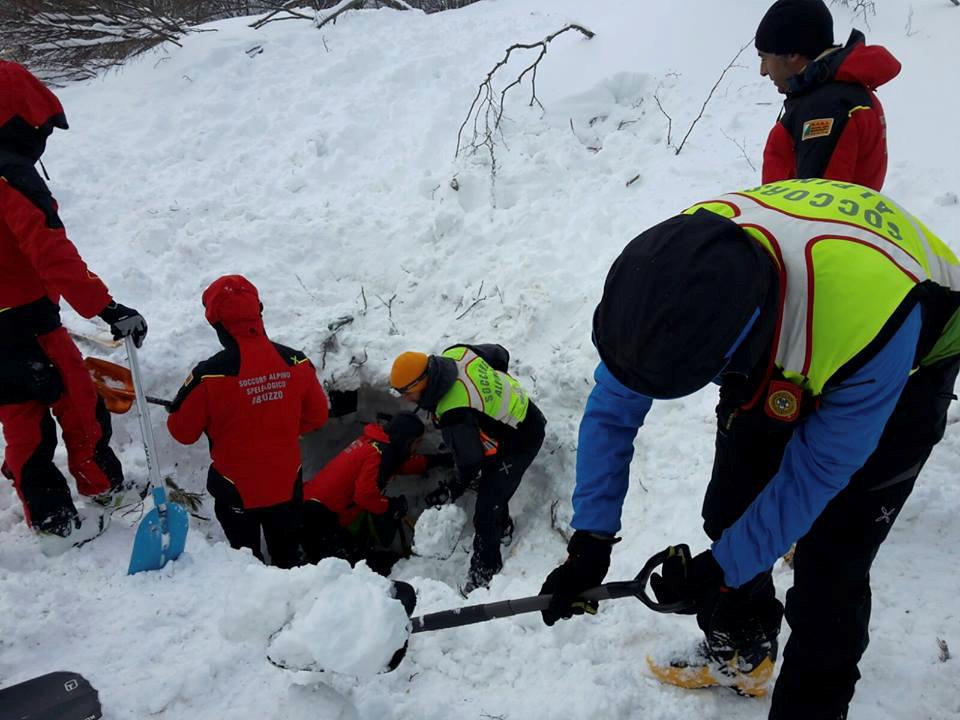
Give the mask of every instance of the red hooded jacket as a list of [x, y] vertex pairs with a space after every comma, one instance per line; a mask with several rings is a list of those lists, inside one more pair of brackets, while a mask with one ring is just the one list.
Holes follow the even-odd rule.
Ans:
[[241, 275], [220, 277], [203, 294], [207, 320], [215, 327], [225, 349], [194, 368], [175, 399], [168, 420], [168, 429], [175, 439], [184, 444], [195, 443], [204, 432], [208, 435], [213, 468], [236, 487], [246, 509], [270, 506], [291, 501], [301, 468], [299, 437], [324, 425], [328, 416], [328, 404], [311, 361], [301, 352], [272, 342], [266, 337], [261, 316], [261, 306], [256, 288]]
[[898, 75], [902, 65], [882, 46], [866, 46], [862, 33], [854, 30], [845, 46], [807, 65], [803, 72], [790, 79], [791, 88], [784, 105], [784, 112], [769, 135], [764, 152], [762, 178], [763, 184], [794, 178], [824, 178], [859, 184], [878, 190], [882, 188], [887, 168], [886, 124], [883, 109], [874, 91]]
[[[57, 97], [26, 69], [15, 63], [0, 61], [0, 313], [47, 299], [58, 305], [61, 295], [82, 317], [93, 317], [112, 301], [105, 284], [90, 271], [69, 239], [57, 213], [57, 205], [49, 190], [34, 168], [54, 127], [67, 128], [64, 111]], [[51, 327], [40, 327], [41, 332], [49, 331]], [[25, 318], [35, 313], [23, 313]]]
[[386, 484], [392, 475], [421, 475], [426, 473], [428, 465], [427, 458], [421, 455], [411, 455], [395, 469], [385, 476], [382, 465], [384, 451], [389, 447], [390, 439], [382, 426], [372, 423], [365, 426], [363, 435], [335, 457], [304, 486], [304, 500], [319, 502], [338, 515], [340, 525], [347, 528], [363, 510], [379, 515], [388, 511], [388, 500], [383, 494]]

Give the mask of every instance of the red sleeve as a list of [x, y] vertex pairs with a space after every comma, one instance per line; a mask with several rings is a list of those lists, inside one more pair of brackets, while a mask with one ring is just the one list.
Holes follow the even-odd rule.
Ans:
[[427, 457], [421, 455], [411, 455], [400, 467], [396, 473], [400, 475], [422, 475], [426, 473], [428, 469]]
[[368, 446], [370, 450], [362, 463], [355, 482], [354, 493], [354, 501], [358, 506], [375, 514], [384, 514], [390, 505], [387, 500], [382, 494], [378, 484], [380, 469], [381, 453], [372, 446]]
[[172, 437], [181, 444], [189, 445], [197, 441], [205, 430], [209, 420], [208, 413], [207, 392], [203, 383], [199, 381], [185, 396], [174, 411], [168, 416], [167, 427]]
[[762, 178], [763, 184], [796, 178], [796, 159], [793, 140], [789, 131], [778, 121], [769, 134], [763, 155]]
[[111, 302], [111, 297], [104, 283], [90, 271], [66, 233], [56, 214], [56, 205], [44, 187], [29, 197], [7, 182], [0, 182], [0, 205], [3, 209], [4, 219], [15, 237], [21, 252], [27, 257], [48, 290], [61, 296], [81, 315], [88, 318], [93, 317]]
[[318, 380], [314, 366], [308, 361], [296, 367], [305, 375], [306, 389], [303, 395], [300, 420], [300, 434], [303, 435], [319, 428], [326, 424], [329, 414], [329, 407], [327, 398]]

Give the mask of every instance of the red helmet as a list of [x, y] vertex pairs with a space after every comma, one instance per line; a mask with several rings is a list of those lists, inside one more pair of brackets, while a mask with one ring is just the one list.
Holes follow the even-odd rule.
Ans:
[[261, 313], [262, 309], [257, 289], [251, 282], [241, 275], [227, 275], [217, 279], [204, 291], [202, 298], [206, 318], [211, 325], [221, 324], [231, 335], [263, 334]]
[[38, 159], [44, 150], [47, 138], [55, 127], [67, 130], [68, 126], [62, 105], [56, 95], [22, 65], [6, 61], [0, 61], [0, 146], [29, 156], [34, 160]]

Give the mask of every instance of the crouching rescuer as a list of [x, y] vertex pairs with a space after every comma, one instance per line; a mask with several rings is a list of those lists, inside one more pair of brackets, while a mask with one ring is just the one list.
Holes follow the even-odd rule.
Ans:
[[770, 568], [796, 542], [793, 587], [787, 592], [785, 614], [791, 630], [768, 716], [774, 720], [843, 719], [859, 678], [858, 663], [867, 646], [871, 603], [870, 568], [934, 447], [943, 436], [960, 360], [960, 264], [947, 246], [890, 198], [858, 185], [815, 179], [779, 182], [709, 200], [647, 230], [629, 243], [610, 269], [592, 327], [600, 361], [580, 427], [569, 558], [548, 576], [541, 592], [555, 594], [545, 623], [596, 609], [577, 596], [604, 579], [619, 529], [635, 436], [654, 400], [684, 397], [713, 382], [720, 385], [715, 460], [701, 511], [711, 547], [695, 555], [681, 543], [650, 584], [660, 603], [690, 602], [705, 639], [693, 650], [650, 666], [659, 679], [685, 687], [730, 686], [747, 695], [763, 695], [774, 671], [783, 608], [775, 596]]
[[304, 486], [304, 519], [303, 546], [309, 562], [316, 562], [327, 557], [338, 557], [354, 563], [365, 560], [374, 571], [386, 576], [402, 554], [390, 549], [398, 535], [402, 545], [404, 537], [403, 525], [408, 509], [408, 501], [404, 495], [387, 496], [388, 485], [398, 475], [423, 475], [431, 468], [453, 465], [449, 454], [421, 455], [415, 451], [424, 431], [424, 425], [415, 413], [403, 412], [392, 417], [384, 424], [370, 423], [365, 426], [361, 435], [328, 463]]
[[426, 498], [429, 505], [440, 505], [455, 500], [469, 487], [476, 487], [477, 498], [474, 516], [475, 537], [467, 581], [462, 590], [465, 595], [478, 587], [487, 587], [492, 577], [502, 569], [501, 543], [512, 541], [513, 522], [509, 512], [509, 502], [543, 443], [546, 420], [517, 380], [508, 374], [509, 354], [502, 346], [494, 344], [468, 345], [453, 345], [437, 356], [407, 351], [396, 358], [391, 369], [391, 387], [403, 397], [432, 413], [446, 444], [452, 452], [457, 470], [456, 479], [443, 484]]
[[214, 499], [216, 515], [232, 548], [249, 548], [257, 558], [263, 560], [259, 537], [262, 529], [272, 564], [285, 569], [303, 563], [300, 539], [302, 488], [299, 437], [324, 425], [328, 417], [328, 403], [310, 360], [302, 352], [270, 341], [265, 332], [257, 289], [242, 275], [228, 275], [215, 280], [202, 295], [206, 319], [212, 325], [224, 349], [194, 367], [170, 408], [167, 426], [174, 439], [183, 444], [194, 444], [204, 432], [209, 440], [211, 460], [206, 487]]

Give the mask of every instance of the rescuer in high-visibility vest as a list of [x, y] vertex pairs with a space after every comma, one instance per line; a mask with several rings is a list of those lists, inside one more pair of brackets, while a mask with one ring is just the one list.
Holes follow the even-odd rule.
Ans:
[[510, 355], [500, 344], [453, 345], [438, 356], [406, 351], [395, 359], [391, 372], [391, 385], [400, 395], [432, 413], [446, 443], [452, 452], [457, 469], [456, 479], [441, 486], [427, 497], [428, 504], [439, 505], [456, 499], [469, 487], [477, 487], [477, 498], [474, 516], [475, 536], [468, 578], [461, 590], [465, 596], [478, 587], [486, 587], [502, 567], [501, 543], [510, 545], [514, 528], [508, 504], [543, 443], [546, 420], [516, 379], [507, 373]]
[[784, 609], [775, 596], [770, 568], [795, 543], [794, 584], [787, 594], [785, 614], [791, 630], [768, 716], [775, 720], [845, 718], [868, 641], [871, 565], [934, 446], [942, 438], [960, 360], [960, 266], [951, 249], [891, 199], [864, 187], [820, 179], [781, 181], [703, 202], [645, 231], [629, 243], [610, 269], [592, 327], [600, 362], [580, 426], [572, 538], [567, 561], [550, 573], [542, 589], [555, 597], [544, 618], [547, 623], [597, 609], [577, 595], [604, 580], [620, 523], [634, 438], [654, 399], [684, 397], [713, 382], [720, 385], [715, 461], [701, 512], [711, 548], [694, 555], [681, 544], [650, 583], [660, 602], [689, 601], [706, 638], [694, 651], [648, 663], [658, 679], [685, 687], [730, 686], [747, 695], [764, 695], [777, 657], [777, 640]]

